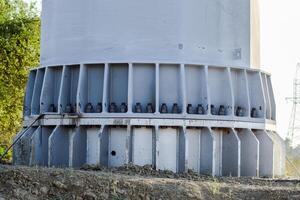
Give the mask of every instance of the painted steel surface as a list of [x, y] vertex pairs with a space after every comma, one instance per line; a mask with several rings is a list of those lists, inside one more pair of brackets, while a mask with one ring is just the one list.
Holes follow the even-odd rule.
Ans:
[[240, 66], [248, 68], [252, 65], [250, 61], [251, 53], [251, 29], [250, 0], [226, 0], [191, 0], [187, 1], [177, 0], [128, 0], [124, 1], [108, 0], [44, 0], [42, 14], [41, 65], [46, 66], [52, 66], [85, 62], [95, 63], [104, 62], [129, 62], [133, 61], [146, 62], [163, 62], [180, 63], [184, 62], [205, 63], [216, 65], [223, 65]]
[[257, 4], [249, 0], [199, 0], [180, 1], [176, 0], [129, 0], [125, 1], [107, 0], [44, 0], [42, 18], [41, 66], [30, 71], [24, 102], [24, 128], [34, 123], [32, 127], [21, 132], [23, 136], [14, 148], [14, 164], [80, 168], [84, 163], [109, 167], [116, 167], [132, 163], [138, 165], [151, 165], [154, 169], [170, 170], [174, 172], [185, 172], [189, 170], [214, 176], [282, 176], [284, 172], [284, 144], [276, 132], [276, 108], [270, 74], [251, 68], [253, 63], [259, 65], [259, 54], [253, 54], [253, 47], [258, 48], [259, 38], [254, 36], [257, 19], [253, 21]]

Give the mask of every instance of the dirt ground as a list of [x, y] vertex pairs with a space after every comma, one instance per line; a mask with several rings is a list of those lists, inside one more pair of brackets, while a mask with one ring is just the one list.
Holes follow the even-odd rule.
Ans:
[[176, 174], [166, 171], [154, 171], [148, 166], [143, 167], [129, 166], [113, 169], [108, 169], [95, 166], [87, 166], [80, 170], [28, 167], [17, 167], [6, 165], [0, 165], [0, 200], [21, 199], [35, 200], [36, 199], [72, 199], [76, 200], [113, 199], [173, 199], [203, 199], [207, 200], [212, 199], [247, 199], [251, 200], [257, 199], [261, 200], [266, 199], [300, 199], [300, 180], [276, 179], [232, 178], [215, 178], [207, 176], [200, 176], [194, 173]]

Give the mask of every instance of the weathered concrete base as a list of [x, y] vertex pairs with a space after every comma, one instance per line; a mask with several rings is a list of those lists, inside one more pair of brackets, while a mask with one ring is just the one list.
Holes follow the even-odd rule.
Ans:
[[201, 129], [187, 129], [187, 142], [186, 140], [187, 148], [187, 157], [188, 169], [192, 170], [196, 172], [200, 173], [201, 157], [201, 135], [202, 137]]
[[241, 160], [241, 144], [240, 140], [237, 135], [236, 131], [233, 129], [229, 129], [227, 130], [222, 130], [221, 135], [222, 133], [222, 176], [235, 176], [239, 177], [241, 168], [240, 166]]
[[258, 176], [259, 168], [259, 142], [255, 135], [254, 134], [250, 129], [240, 129], [242, 130], [237, 130], [237, 133], [241, 143], [241, 176], [247, 176], [251, 177]]
[[267, 132], [268, 131], [260, 130], [254, 130], [254, 133], [257, 138], [259, 142], [259, 176], [264, 177], [274, 177], [275, 175], [274, 170], [275, 172], [274, 166], [275, 168], [275, 147], [274, 142], [270, 136]]
[[100, 152], [101, 144], [100, 142], [102, 133], [99, 131], [101, 131], [100, 127], [91, 127], [86, 130], [86, 140], [87, 138], [86, 149], [87, 154], [86, 157], [86, 163], [91, 165], [92, 164], [96, 165], [99, 164], [100, 164]]
[[73, 145], [71, 141], [71, 140], [75, 131], [75, 127], [71, 127], [61, 126], [59, 125], [54, 129], [49, 138], [48, 149], [49, 147], [48, 154], [48, 166], [51, 167], [55, 167], [53, 166], [60, 167], [71, 167], [73, 163], [72, 164], [73, 150], [72, 151]]
[[70, 166], [75, 167], [80, 167], [83, 165], [87, 163], [87, 134], [86, 129], [88, 128], [82, 127], [77, 127], [71, 135], [70, 142], [71, 149], [70, 156], [71, 161]]
[[178, 146], [179, 140], [178, 142], [179, 136], [179, 132], [177, 128], [159, 128], [158, 131], [156, 141], [156, 165], [157, 169], [166, 170], [170, 170], [175, 172], [178, 171], [177, 160], [178, 162]]
[[214, 137], [212, 132], [210, 128], [202, 128], [201, 130], [201, 134], [200, 153], [200, 173], [210, 175], [218, 175], [220, 174], [216, 174], [216, 163], [220, 163], [215, 161], [217, 157], [215, 152], [217, 144]]
[[284, 175], [285, 161], [284, 141], [273, 131], [242, 129], [201, 127], [197, 128], [193, 127], [183, 127], [123, 126], [60, 126], [38, 126], [30, 128], [23, 136], [14, 148], [14, 165], [36, 165], [53, 167], [69, 167], [78, 168], [85, 164], [98, 164], [110, 167], [116, 167], [131, 163], [141, 166], [146, 165], [151, 165], [157, 169], [166, 170], [170, 170], [174, 172], [183, 172], [188, 170], [192, 170], [198, 173], [216, 176], [247, 176], [276, 177]]
[[109, 136], [108, 155], [108, 166], [111, 167], [118, 167], [129, 163], [129, 155], [128, 153], [129, 149], [129, 142], [128, 131], [126, 127], [110, 127], [109, 130]]
[[153, 149], [155, 149], [154, 143], [155, 143], [154, 137], [155, 135], [154, 128], [140, 127], [134, 127], [132, 131], [131, 140], [132, 138], [132, 163], [136, 165], [142, 166], [147, 165], [152, 165], [153, 163]]

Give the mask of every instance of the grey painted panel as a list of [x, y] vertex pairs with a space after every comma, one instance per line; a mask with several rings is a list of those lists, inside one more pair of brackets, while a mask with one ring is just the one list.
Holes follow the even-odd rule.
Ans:
[[118, 128], [111, 127], [109, 130], [109, 166], [112, 167], [117, 167], [122, 166], [129, 163], [127, 159], [128, 158], [127, 151], [128, 153], [127, 146], [127, 129], [125, 128]]
[[[96, 165], [100, 164], [100, 155], [101, 151], [100, 147], [101, 143], [100, 144], [101, 135], [100, 128], [98, 127], [88, 127], [86, 131], [87, 137], [86, 135], [87, 143], [87, 155], [86, 161], [87, 159], [87, 164], [92, 164]], [[105, 149], [106, 153], [107, 155], [107, 149]]]
[[270, 98], [271, 108], [271, 118], [272, 120], [276, 120], [276, 106], [274, 93], [272, 85], [271, 78], [268, 74], [267, 77], [267, 84], [269, 91]]
[[85, 112], [85, 107], [88, 103], [92, 104], [94, 109], [95, 109], [98, 103], [102, 103], [103, 97], [104, 74], [104, 64], [93, 64], [91, 65], [85, 65], [82, 70], [81, 78], [82, 78], [80, 85], [80, 96], [81, 112]]
[[200, 172], [200, 163], [201, 145], [201, 130], [199, 129], [187, 129], [187, 144], [188, 154], [187, 152], [188, 157], [187, 159], [188, 165], [188, 169], [192, 170], [196, 172]]
[[101, 0], [91, 0], [87, 3], [79, 0], [48, 0], [43, 2], [41, 50], [41, 65], [51, 65], [77, 63], [84, 61], [92, 62], [115, 61], [123, 62], [134, 61], [145, 61], [190, 62], [210, 63], [218, 65], [225, 65], [250, 67], [250, 0], [244, 0], [237, 3], [236, 0], [216, 0], [212, 1], [202, 0], [177, 1], [169, 0], [162, 1], [158, 0], [147, 1], [135, 0], [120, 2]]
[[31, 105], [33, 93], [34, 86], [36, 78], [37, 70], [31, 70], [29, 76], [26, 87], [26, 91], [24, 99], [24, 105], [23, 112], [24, 116], [28, 116], [31, 115]]
[[61, 126], [57, 126], [53, 131], [49, 138], [49, 167], [54, 167], [52, 166], [59, 167], [69, 167], [70, 161], [70, 152], [71, 147], [70, 140], [71, 134], [73, 131], [74, 127]]
[[205, 128], [204, 127], [201, 131], [201, 135], [200, 142], [201, 140], [200, 149], [200, 173], [202, 174], [213, 175], [213, 168], [214, 150], [213, 152], [214, 146], [214, 139], [209, 129]]
[[241, 176], [249, 176], [254, 177], [259, 175], [259, 142], [251, 130], [247, 129], [243, 129], [238, 131], [237, 130], [239, 138], [241, 142]]
[[187, 172], [188, 170], [188, 160], [187, 162], [188, 155], [188, 151], [187, 136], [186, 127], [178, 127], [178, 137], [177, 146], [178, 144], [177, 151], [177, 157], [176, 155], [177, 161], [177, 172]]
[[44, 166], [48, 166], [48, 159], [49, 151], [48, 153], [49, 149], [49, 138], [55, 127], [56, 126], [42, 126], [41, 129], [41, 135], [42, 139], [41, 143], [42, 149], [41, 148], [42, 154], [42, 164], [40, 165]]
[[149, 128], [142, 127], [140, 128], [133, 128], [133, 147], [132, 152], [133, 156], [133, 163], [140, 166], [148, 165], [152, 165], [153, 160], [153, 145], [152, 141], [153, 133], [153, 129]]
[[73, 133], [71, 138], [72, 146], [72, 167], [76, 167], [77, 168], [82, 166], [87, 163], [87, 131], [85, 127], [77, 127], [76, 129], [75, 127], [74, 133]]
[[118, 108], [122, 103], [127, 103], [128, 99], [128, 64], [111, 64], [109, 68], [109, 89], [108, 93], [109, 99], [109, 104], [113, 102], [117, 104]]
[[108, 126], [104, 126], [106, 127], [103, 127], [103, 131], [100, 134], [100, 164], [104, 166], [109, 166], [109, 153], [110, 155], [109, 146], [109, 130]]
[[265, 74], [261, 74], [262, 80], [262, 84], [265, 98], [266, 106], [266, 117], [267, 119], [271, 119], [271, 106], [270, 95], [268, 87], [267, 78]]
[[225, 106], [226, 110], [226, 115], [232, 115], [232, 102], [231, 87], [229, 77], [229, 75], [226, 69], [226, 68], [209, 67], [208, 70], [208, 84], [210, 93], [210, 97], [211, 105], [214, 105], [217, 110], [218, 110], [221, 105]]
[[260, 130], [257, 130], [253, 131], [255, 135], [259, 141], [259, 176], [262, 177], [273, 177], [274, 175], [274, 144], [272, 140], [266, 131]]
[[223, 155], [223, 130], [214, 128], [215, 129], [209, 128], [208, 129], [213, 138], [213, 148], [212, 155], [213, 153], [212, 160], [213, 158], [212, 171], [212, 176], [222, 176]]
[[259, 118], [265, 118], [266, 114], [265, 101], [264, 97], [263, 90], [262, 82], [260, 77], [260, 73], [258, 72], [247, 71], [248, 84], [249, 88], [250, 101], [251, 109], [254, 108], [256, 108], [258, 115]]
[[159, 131], [157, 159], [157, 169], [166, 170], [170, 170], [174, 172], [177, 172], [177, 156], [178, 136], [178, 129], [174, 128], [160, 128]]
[[222, 145], [222, 175], [225, 176], [240, 176], [240, 152], [241, 154], [240, 147], [240, 141], [236, 134], [233, 130], [223, 130], [223, 135], [222, 140], [223, 138]]
[[62, 112], [65, 112], [66, 106], [66, 105], [70, 104], [73, 106], [75, 106], [77, 99], [77, 94], [79, 75], [79, 70], [80, 66], [78, 65], [74, 65], [72, 66], [66, 66], [64, 67], [62, 88], [60, 96], [60, 107]]
[[249, 117], [250, 115], [249, 105], [250, 103], [248, 97], [248, 93], [247, 82], [244, 70], [236, 69], [231, 69], [231, 75], [233, 90], [234, 95], [235, 111], [235, 116], [236, 114], [237, 107], [241, 107], [244, 111], [244, 115], [245, 117]]
[[31, 106], [31, 115], [39, 115], [40, 113], [40, 106], [41, 92], [43, 84], [45, 71], [45, 68], [41, 68], [37, 70], [36, 80], [34, 86], [32, 99]]
[[195, 106], [196, 108], [198, 104], [203, 104], [203, 107], [207, 107], [208, 103], [208, 97], [206, 83], [207, 81], [205, 76], [204, 67], [199, 65], [200, 66], [194, 65], [186, 65], [185, 68], [186, 92], [187, 104], [192, 104], [195, 111]]
[[[153, 126], [159, 125], [164, 126], [177, 126], [200, 127], [210, 127], [223, 128], [229, 127], [242, 128], [261, 129], [265, 129], [273, 131], [276, 131], [276, 126], [275, 122], [261, 119], [256, 120], [247, 118], [243, 120], [238, 120], [230, 118], [226, 119], [213, 116], [195, 117], [187, 117], [183, 118], [184, 115], [164, 115], [149, 114], [141, 115], [137, 115], [133, 114], [129, 115], [121, 113], [122, 114], [110, 114], [106, 113], [94, 117], [88, 116], [75, 116], [65, 115], [63, 119], [60, 115], [45, 115], [44, 118], [39, 120], [36, 124], [46, 125], [51, 126], [59, 124], [62, 125], [94, 125], [98, 126], [103, 124], [108, 125], [120, 125]], [[24, 121], [24, 126], [29, 126], [33, 122], [34, 118], [29, 118]], [[76, 117], [76, 120], [73, 119]]]
[[155, 65], [153, 64], [134, 64], [133, 67], [133, 103], [132, 108], [133, 106], [133, 109], [136, 104], [137, 103], [141, 103], [143, 112], [146, 112], [146, 107], [148, 103], [151, 103], [153, 106], [154, 109], [155, 107]]
[[39, 126], [32, 135], [30, 139], [31, 139], [31, 149], [29, 165], [31, 166], [40, 165], [42, 164], [42, 156], [43, 158], [42, 151], [42, 136], [41, 127]]
[[[42, 126], [43, 127], [33, 127], [28, 130], [16, 144], [13, 149], [13, 158], [14, 164], [19, 165], [38, 165], [47, 166], [48, 164], [48, 140], [49, 136], [54, 128], [50, 126], [46, 127]], [[19, 137], [22, 132], [20, 132], [15, 138], [15, 139]]]
[[171, 65], [163, 64], [165, 65], [160, 65], [159, 78], [159, 106], [160, 106], [164, 103], [166, 104], [168, 108], [168, 112], [172, 112], [172, 107], [174, 103], [177, 103], [180, 108], [180, 111], [182, 111], [182, 101], [181, 97], [182, 93], [181, 94], [180, 77], [180, 66], [178, 65]]
[[44, 113], [49, 112], [50, 105], [53, 104], [55, 107], [57, 113], [58, 111], [58, 103], [60, 90], [61, 86], [62, 74], [63, 67], [61, 66], [57, 67], [48, 67], [46, 70], [45, 78], [42, 91], [41, 102], [41, 113]]

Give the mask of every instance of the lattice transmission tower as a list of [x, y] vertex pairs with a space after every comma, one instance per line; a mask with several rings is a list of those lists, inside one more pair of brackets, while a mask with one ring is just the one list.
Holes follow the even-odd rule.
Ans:
[[292, 111], [290, 119], [289, 128], [287, 138], [289, 141], [291, 146], [295, 148], [296, 147], [299, 145], [300, 145], [300, 63], [298, 63], [296, 69], [295, 77], [293, 83], [293, 97], [287, 98], [287, 99], [293, 103]]

